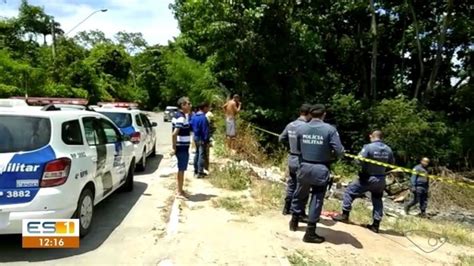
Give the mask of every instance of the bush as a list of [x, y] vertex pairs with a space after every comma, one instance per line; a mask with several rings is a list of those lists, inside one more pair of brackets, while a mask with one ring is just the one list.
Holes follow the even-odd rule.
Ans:
[[217, 187], [232, 190], [244, 190], [248, 188], [250, 184], [251, 180], [251, 174], [249, 170], [243, 168], [232, 162], [220, 168], [213, 169], [209, 179], [212, 184]]
[[445, 140], [448, 132], [448, 128], [446, 124], [434, 115], [434, 113], [423, 108], [419, 107], [416, 100], [408, 100], [403, 95], [394, 99], [387, 100], [383, 100], [371, 110], [371, 120], [372, 118], [371, 128], [376, 128], [380, 129], [384, 132], [386, 141], [392, 148], [398, 157], [404, 162], [417, 162], [421, 156], [439, 157], [439, 156], [433, 148], [435, 143], [439, 140]]
[[337, 183], [337, 181], [341, 181], [343, 180], [348, 181], [352, 180], [354, 176], [357, 176], [359, 169], [360, 168], [356, 165], [340, 160], [335, 163], [331, 166], [333, 174], [340, 177], [340, 180], [335, 180]]
[[0, 83], [0, 98], [7, 98], [13, 96], [21, 96], [22, 94], [20, 89], [14, 86], [3, 84]]

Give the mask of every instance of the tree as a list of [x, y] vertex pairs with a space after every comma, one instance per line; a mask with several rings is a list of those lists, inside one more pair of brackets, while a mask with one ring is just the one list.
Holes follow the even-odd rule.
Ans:
[[112, 43], [111, 39], [106, 38], [105, 34], [102, 31], [98, 30], [92, 30], [88, 31], [82, 31], [78, 33], [74, 36], [74, 40], [82, 46], [86, 48], [86, 49], [90, 49], [95, 46], [99, 44], [103, 44]]
[[27, 0], [22, 0], [19, 10], [18, 23], [23, 33], [30, 33], [34, 36], [40, 33], [43, 37], [43, 45], [46, 45], [46, 36], [51, 35], [53, 30], [57, 34], [61, 34], [65, 33], [60, 29], [60, 24], [54, 21], [53, 17], [46, 14], [43, 8], [36, 6], [30, 5]]
[[123, 31], [119, 31], [115, 36], [116, 41], [125, 48], [128, 53], [130, 54], [134, 54], [145, 49], [148, 45], [144, 38], [143, 37], [142, 33], [130, 33]]

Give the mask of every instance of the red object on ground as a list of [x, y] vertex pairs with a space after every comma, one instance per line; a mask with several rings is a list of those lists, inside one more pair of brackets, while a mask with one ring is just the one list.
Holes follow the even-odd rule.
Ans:
[[323, 216], [332, 218], [338, 215], [339, 213], [340, 212], [330, 211], [322, 211], [321, 214]]

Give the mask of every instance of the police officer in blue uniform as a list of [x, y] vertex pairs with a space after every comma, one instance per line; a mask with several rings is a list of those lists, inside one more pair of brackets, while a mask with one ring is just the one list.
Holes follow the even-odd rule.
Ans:
[[296, 231], [298, 227], [298, 223], [304, 207], [304, 199], [311, 193], [308, 224], [303, 240], [304, 242], [315, 243], [321, 243], [326, 240], [322, 237], [316, 234], [316, 224], [319, 219], [322, 209], [326, 190], [330, 180], [330, 163], [334, 152], [337, 157], [342, 157], [344, 152], [344, 148], [341, 143], [339, 135], [336, 129], [323, 121], [326, 115], [325, 106], [321, 104], [316, 104], [311, 109], [312, 120], [297, 129], [297, 146], [300, 153], [300, 166], [297, 172], [297, 178], [298, 184], [293, 198], [291, 207], [292, 217], [289, 224], [290, 230]]
[[[289, 177], [287, 183], [287, 188], [284, 207], [283, 212], [284, 215], [290, 214], [291, 201], [292, 201], [294, 192], [295, 192], [297, 184], [296, 172], [299, 167], [299, 159], [300, 153], [297, 147], [297, 143], [296, 132], [298, 128], [302, 125], [306, 124], [311, 118], [310, 113], [311, 105], [307, 104], [302, 104], [300, 108], [300, 114], [299, 118], [292, 122], [287, 125], [282, 133], [280, 134], [279, 139], [280, 142], [288, 142], [290, 151], [288, 158], [288, 163]], [[303, 222], [307, 222], [307, 218], [303, 208], [303, 213], [301, 217], [300, 217]], [[306, 200], [304, 203], [308, 202]]]
[[[428, 197], [429, 181], [428, 177], [419, 175], [414, 173], [411, 178], [411, 190], [413, 194], [413, 198], [405, 207], [405, 213], [408, 215], [411, 208], [418, 203], [420, 204], [420, 212], [421, 210], [420, 216], [424, 217], [426, 214], [427, 203]], [[421, 173], [428, 174], [427, 168], [430, 162], [429, 158], [423, 157], [419, 165], [415, 166], [413, 170]]]
[[[362, 167], [361, 171], [359, 174], [359, 179], [351, 183], [347, 188], [344, 194], [343, 199], [342, 213], [333, 218], [335, 221], [348, 222], [352, 204], [354, 199], [363, 195], [368, 191], [370, 191], [373, 205], [373, 223], [365, 226], [370, 230], [377, 233], [379, 232], [379, 227], [383, 214], [383, 203], [382, 199], [385, 186], [386, 167], [364, 162], [359, 162]], [[370, 135], [371, 144], [365, 144], [358, 156], [386, 163], [394, 164], [394, 159], [392, 149], [382, 141], [383, 135], [381, 131], [375, 130]]]

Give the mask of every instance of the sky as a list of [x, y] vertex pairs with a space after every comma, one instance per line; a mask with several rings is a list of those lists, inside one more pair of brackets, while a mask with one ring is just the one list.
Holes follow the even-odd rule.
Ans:
[[[141, 32], [149, 45], [158, 44], [166, 44], [175, 37], [179, 35], [178, 25], [168, 5], [174, 0], [29, 0], [30, 4], [43, 7], [47, 14], [54, 16], [55, 20], [60, 23], [63, 30], [67, 32], [93, 12], [100, 9], [109, 9], [104, 13], [100, 12], [93, 15], [67, 36], [73, 37], [77, 32], [87, 30], [100, 30], [104, 32], [108, 38], [112, 38], [118, 31], [137, 32]], [[17, 16], [19, 6], [22, 0], [0, 0], [0, 16], [5, 17], [12, 17]]]

